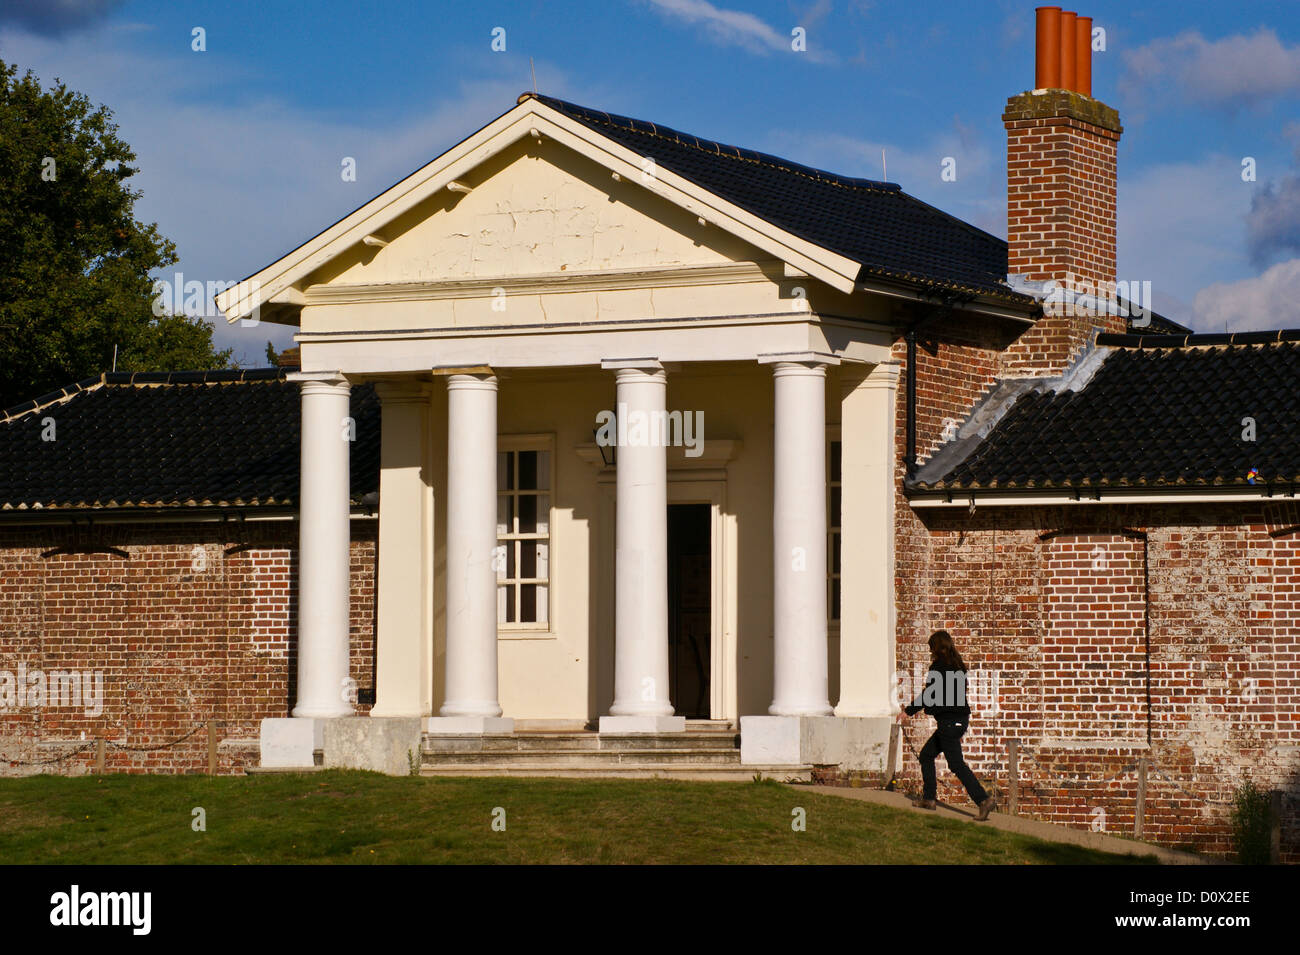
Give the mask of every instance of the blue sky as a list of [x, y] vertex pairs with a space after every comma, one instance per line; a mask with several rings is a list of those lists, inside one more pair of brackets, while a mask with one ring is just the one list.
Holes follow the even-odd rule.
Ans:
[[[1033, 86], [1033, 3], [817, 0], [736, 4], [725, 0], [600, 0], [596, 2], [153, 2], [149, 0], [0, 0], [0, 57], [49, 81], [56, 77], [111, 109], [139, 159], [137, 215], [176, 242], [185, 279], [233, 281], [263, 267], [505, 111], [531, 86], [530, 57], [542, 92], [850, 175], [880, 178], [883, 146], [890, 179], [920, 198], [999, 235], [1005, 235], [1004, 133], [1000, 117], [1006, 98]], [[1300, 2], [1099, 2], [1080, 9], [1106, 31], [1106, 51], [1093, 54], [1094, 95], [1118, 109], [1125, 128], [1119, 158], [1120, 279], [1151, 282], [1155, 308], [1200, 330], [1300, 327]], [[262, 364], [266, 339], [288, 345], [292, 330], [228, 327], [218, 319], [217, 339], [248, 365]], [[357, 182], [344, 182], [338, 171], [344, 155], [357, 159]], [[956, 159], [956, 182], [939, 177], [944, 157]], [[805, 30], [807, 51], [791, 50], [791, 30]], [[1242, 181], [1242, 161], [1253, 158], [1257, 180]], [[504, 28], [506, 51], [492, 51], [493, 30]], [[195, 27], [205, 30], [205, 51], [192, 50]]]

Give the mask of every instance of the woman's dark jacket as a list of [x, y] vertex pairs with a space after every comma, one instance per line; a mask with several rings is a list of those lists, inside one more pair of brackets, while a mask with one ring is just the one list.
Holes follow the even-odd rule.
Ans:
[[966, 671], [933, 661], [927, 674], [926, 685], [913, 703], [904, 709], [908, 716], [922, 710], [940, 722], [952, 722], [967, 723], [971, 715], [967, 698]]

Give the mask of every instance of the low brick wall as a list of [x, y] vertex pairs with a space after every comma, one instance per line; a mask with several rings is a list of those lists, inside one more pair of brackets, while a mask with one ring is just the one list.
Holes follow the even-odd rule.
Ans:
[[[21, 775], [35, 772], [86, 773], [96, 764], [96, 738], [105, 738], [104, 764], [106, 771], [180, 773], [208, 771], [208, 721], [217, 725], [219, 773], [236, 773], [257, 762], [260, 720], [288, 716], [296, 693], [297, 525], [291, 521], [254, 522], [121, 524], [91, 528], [60, 526], [0, 527], [0, 775]], [[376, 521], [355, 520], [351, 550], [351, 674], [362, 697], [374, 688]], [[16, 698], [21, 675], [23, 699]]]

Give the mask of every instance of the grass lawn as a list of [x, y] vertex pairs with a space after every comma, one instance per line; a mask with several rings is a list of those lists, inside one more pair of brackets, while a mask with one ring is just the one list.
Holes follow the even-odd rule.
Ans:
[[[1141, 860], [1010, 834], [973, 824], [818, 794], [777, 784], [496, 778], [401, 778], [351, 771], [328, 771], [314, 774], [235, 777], [111, 775], [70, 778], [45, 776], [0, 781], [0, 862], [101, 864], [206, 863], [691, 863], [1126, 864]], [[192, 830], [193, 808], [206, 810], [206, 832]], [[806, 810], [806, 832], [792, 831], [795, 807]], [[492, 829], [495, 808], [505, 809], [505, 832]]]

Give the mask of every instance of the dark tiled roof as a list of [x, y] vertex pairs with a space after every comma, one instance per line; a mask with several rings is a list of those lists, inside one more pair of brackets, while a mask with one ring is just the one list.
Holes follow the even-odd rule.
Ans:
[[547, 96], [528, 94], [621, 145], [792, 234], [860, 263], [859, 281], [876, 278], [953, 291], [988, 295], [1031, 306], [1033, 298], [1013, 291], [1006, 285], [1008, 243], [904, 193], [898, 184], [846, 177], [800, 165], [774, 156], [706, 140], [659, 125], [590, 109]]
[[[1002, 382], [976, 410], [971, 423], [986, 409], [1016, 393], [1005, 413], [981, 436], [960, 431], [957, 440], [938, 450], [909, 484], [914, 491], [1124, 488], [1144, 489], [1251, 488], [1288, 489], [1300, 481], [1300, 332], [1268, 332], [1234, 336], [1099, 336], [1098, 344], [1131, 346], [1103, 349], [1091, 378], [1077, 391], [1048, 382]], [[1255, 441], [1243, 441], [1244, 417], [1255, 420]], [[1267, 344], [1243, 344], [1239, 339], [1271, 342]]]
[[[60, 508], [296, 506], [299, 488], [300, 394], [298, 385], [285, 379], [286, 369], [152, 373], [107, 373], [0, 413], [0, 511]], [[356, 440], [352, 445], [351, 488], [353, 504], [378, 488], [380, 419], [378, 399], [369, 385], [353, 386], [350, 411], [356, 422]], [[54, 441], [42, 440], [46, 417], [54, 420]]]

